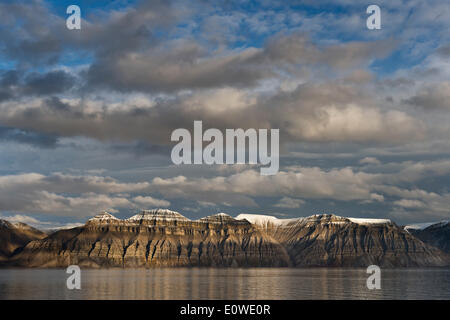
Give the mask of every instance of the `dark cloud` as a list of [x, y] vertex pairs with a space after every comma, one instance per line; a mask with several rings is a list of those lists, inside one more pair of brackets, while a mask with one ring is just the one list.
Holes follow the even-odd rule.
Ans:
[[437, 49], [437, 53], [441, 56], [445, 58], [450, 58], [450, 45], [444, 45], [446, 46], [442, 46]]
[[40, 106], [28, 107], [24, 105], [17, 111], [12, 103], [0, 117], [0, 121], [11, 126], [47, 133], [56, 133], [62, 136], [84, 136], [106, 141], [132, 142], [143, 141], [151, 145], [169, 145], [172, 131], [178, 128], [192, 129], [194, 120], [202, 120], [205, 128], [217, 128], [221, 130], [228, 128], [282, 128], [281, 135], [282, 142], [323, 142], [338, 141], [371, 143], [375, 142], [394, 143], [419, 139], [423, 133], [422, 123], [403, 112], [394, 110], [384, 111], [378, 106], [375, 98], [356, 87], [331, 82], [326, 84], [318, 85], [305, 84], [290, 92], [279, 92], [271, 96], [263, 95], [252, 95], [244, 91], [229, 88], [180, 96], [176, 99], [161, 100], [144, 106], [136, 106], [131, 103], [123, 103], [120, 108], [108, 106], [106, 103], [85, 99], [78, 101], [62, 101], [57, 98], [41, 100]]
[[[88, 71], [80, 75], [87, 77], [84, 89], [92, 92], [102, 87], [122, 92], [171, 92], [188, 89], [223, 87], [253, 87], [262, 80], [314, 67], [339, 69], [358, 68], [369, 65], [375, 59], [383, 57], [390, 53], [396, 45], [395, 41], [389, 40], [322, 45], [316, 44], [306, 35], [301, 33], [285, 34], [281, 33], [273, 35], [262, 48], [251, 48], [232, 50], [220, 47], [217, 43], [195, 39], [191, 33], [182, 37], [161, 37], [161, 33], [168, 35], [176, 30], [176, 24], [187, 12], [177, 8], [177, 4], [171, 1], [142, 1], [134, 8], [128, 7], [120, 11], [102, 12], [83, 21], [82, 30], [75, 32], [66, 29], [63, 17], [55, 15], [39, 2], [34, 2], [30, 5], [18, 4], [1, 4], [0, 11], [9, 12], [4, 20], [0, 19], [0, 27], [7, 31], [0, 35], [0, 40], [6, 56], [24, 66], [35, 65], [56, 64], [65, 52], [70, 50], [72, 55], [88, 53], [92, 58]], [[27, 91], [32, 94], [54, 94], [71, 86], [72, 81], [67, 74], [53, 72], [46, 75], [29, 75], [26, 83], [30, 85]], [[17, 33], [16, 21], [24, 21]]]
[[25, 94], [32, 95], [49, 95], [53, 94], [62, 93], [72, 88], [75, 84], [76, 78], [70, 74], [64, 71], [52, 71], [44, 74], [32, 73], [27, 76], [22, 90]]
[[275, 77], [281, 73], [298, 72], [299, 68], [315, 67], [339, 69], [348, 68], [357, 68], [367, 65], [374, 59], [386, 56], [395, 47], [395, 42], [390, 40], [370, 42], [355, 42], [337, 45], [319, 46], [315, 44], [304, 34], [293, 34], [289, 35], [277, 34], [268, 40], [266, 44], [262, 49], [248, 48], [244, 50], [225, 52], [219, 55], [215, 52], [210, 52], [203, 46], [193, 41], [173, 41], [156, 46], [145, 52], [128, 52], [123, 54], [100, 57], [92, 64], [88, 72], [88, 81], [92, 88], [101, 87], [120, 91], [169, 92], [185, 89], [210, 88], [227, 86], [236, 87], [249, 87], [258, 84], [260, 80]]
[[404, 100], [405, 103], [416, 106], [421, 107], [425, 109], [432, 110], [450, 110], [450, 82], [443, 82], [429, 85], [422, 89], [415, 95], [410, 98]]
[[76, 85], [76, 77], [66, 71], [58, 70], [42, 73], [33, 72], [29, 73], [23, 73], [17, 70], [10, 70], [0, 75], [0, 102], [3, 101], [15, 98], [22, 98], [28, 96], [42, 96], [66, 93]]
[[[262, 49], [250, 48], [237, 51], [227, 51], [213, 43], [203, 43], [188, 36], [183, 40], [167, 38], [163, 39], [156, 34], [171, 31], [182, 14], [171, 1], [153, 1], [139, 3], [136, 8], [127, 8], [120, 12], [104, 13], [83, 22], [82, 32], [71, 32], [65, 27], [63, 18], [52, 14], [43, 6], [36, 2], [28, 6], [21, 4], [3, 4], [0, 8], [8, 11], [10, 16], [25, 21], [18, 36], [13, 32], [15, 20], [6, 18], [2, 23], [6, 30], [11, 29], [0, 37], [0, 43], [4, 43], [5, 53], [9, 58], [25, 64], [50, 64], [58, 62], [65, 49], [76, 53], [90, 52], [93, 56], [93, 60], [86, 75], [88, 81], [86, 90], [94, 90], [100, 87], [119, 91], [170, 92], [185, 89], [208, 88], [228, 86], [239, 87], [255, 86], [260, 80], [272, 77], [281, 72], [289, 72], [301, 65], [318, 65], [336, 68], [350, 68], [368, 65], [373, 59], [383, 57], [394, 48], [395, 42], [389, 40], [369, 42], [355, 42], [322, 46], [315, 44], [304, 34], [277, 34], [270, 38]], [[50, 95], [61, 88], [52, 88], [52, 80], [63, 74], [49, 74], [46, 79], [38, 79], [42, 84], [39, 92], [49, 91]], [[64, 87], [64, 82], [59, 86]]]
[[0, 86], [5, 87], [13, 86], [19, 84], [20, 79], [20, 75], [18, 71], [16, 70], [7, 70], [1, 74], [0, 82]]
[[[144, 46], [148, 46], [151, 38], [151, 30], [171, 25], [175, 18], [176, 8], [172, 8], [172, 1], [143, 1], [133, 8], [127, 8], [120, 12], [114, 12], [107, 14], [101, 12], [90, 20], [83, 20], [81, 32], [74, 32], [66, 28], [65, 11], [61, 16], [52, 13], [47, 6], [43, 5], [41, 1], [33, 1], [29, 3], [0, 3], [0, 26], [2, 30], [0, 37], [0, 45], [5, 56], [25, 66], [51, 65], [59, 62], [61, 57], [67, 49], [79, 53], [90, 51], [101, 57], [117, 55], [123, 52], [137, 50]], [[16, 25], [20, 20], [20, 28]]]
[[[63, 35], [65, 23], [64, 19], [50, 13], [46, 6], [42, 5], [41, 1], [33, 1], [29, 3], [4, 3], [0, 4], [0, 26], [2, 30], [0, 37], [0, 43], [4, 55], [9, 58], [16, 61], [23, 65], [53, 64], [57, 62], [63, 48]], [[20, 28], [16, 25], [20, 21]]]
[[14, 128], [2, 126], [0, 124], [0, 141], [6, 141], [22, 143], [45, 148], [53, 148], [57, 146], [58, 141], [57, 137], [47, 134], [35, 132], [29, 130], [25, 130]]

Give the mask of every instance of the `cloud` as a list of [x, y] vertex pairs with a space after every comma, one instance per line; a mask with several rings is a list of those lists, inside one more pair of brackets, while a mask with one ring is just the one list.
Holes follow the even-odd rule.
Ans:
[[28, 74], [25, 80], [24, 88], [22, 89], [23, 93], [31, 95], [35, 94], [40, 95], [47, 95], [65, 92], [73, 87], [75, 83], [75, 77], [67, 72], [60, 70], [56, 70], [44, 74], [34, 73]]
[[[55, 70], [47, 72], [28, 72], [14, 70], [10, 70], [3, 73], [0, 77], [0, 84], [2, 88], [0, 90], [0, 102], [5, 101], [12, 100], [16, 101], [28, 96], [46, 96], [60, 94], [68, 94], [70, 89], [74, 87], [76, 83], [76, 77], [70, 73], [63, 70]], [[56, 99], [54, 96], [50, 99]]]
[[445, 58], [446, 58], [450, 57], [450, 45], [446, 45], [439, 47], [436, 51], [438, 54]]
[[0, 218], [8, 221], [12, 223], [24, 223], [41, 230], [49, 230], [68, 229], [77, 227], [83, 225], [83, 223], [72, 222], [70, 223], [63, 223], [46, 221], [42, 221], [30, 216], [18, 214], [10, 216], [5, 216], [0, 214]]
[[382, 163], [377, 159], [374, 157], [366, 157], [362, 159], [358, 162], [361, 164], [378, 165]]
[[17, 215], [10, 216], [6, 216], [0, 215], [0, 218], [8, 221], [12, 223], [25, 223], [31, 225], [43, 224], [41, 222], [35, 218], [25, 215], [15, 214]]
[[[376, 173], [364, 172], [368, 167], [354, 167], [334, 168], [326, 170], [316, 167], [289, 166], [283, 169], [276, 176], [261, 176], [257, 169], [249, 169], [236, 172], [230, 171], [226, 176], [214, 176], [206, 178], [179, 176], [165, 178], [156, 177], [147, 182], [124, 183], [110, 177], [70, 175], [59, 173], [45, 175], [34, 173], [0, 176], [0, 210], [24, 214], [32, 214], [37, 213], [63, 216], [67, 215], [81, 217], [91, 216], [102, 210], [132, 209], [143, 206], [165, 207], [182, 200], [197, 201], [200, 207], [210, 208], [219, 205], [231, 207], [258, 207], [259, 199], [280, 197], [280, 201], [273, 203], [272, 207], [294, 209], [306, 204], [305, 199], [328, 200], [368, 204], [376, 202], [410, 211], [416, 211], [420, 209], [425, 217], [442, 217], [448, 214], [450, 195], [443, 189], [442, 193], [426, 191], [417, 187], [423, 180], [444, 176], [450, 173], [449, 161], [419, 162], [414, 163], [408, 162], [379, 164]], [[148, 194], [160, 194], [162, 198], [156, 198]]]
[[95, 215], [98, 211], [116, 208], [131, 208], [135, 206], [127, 197], [120, 194], [124, 192], [140, 191], [148, 187], [148, 183], [144, 182], [138, 183], [121, 183], [114, 179], [108, 177], [67, 175], [59, 173], [54, 173], [47, 176], [35, 173], [0, 176], [0, 210], [13, 212], [40, 213], [59, 215], [86, 216]]
[[[165, 1], [139, 2], [135, 8], [129, 7], [119, 10], [112, 10], [108, 12], [98, 10], [92, 21], [82, 19], [83, 33], [72, 32], [65, 27], [65, 16], [59, 16], [51, 12], [51, 7], [38, 0], [31, 3], [0, 3], [0, 25], [4, 31], [0, 37], [0, 44], [7, 44], [3, 50], [5, 55], [11, 59], [17, 60], [21, 65], [52, 65], [59, 62], [64, 52], [69, 48], [74, 52], [85, 54], [87, 50], [99, 56], [116, 55], [122, 52], [136, 50], [143, 46], [147, 46], [152, 38], [150, 30], [170, 25], [176, 20], [177, 8], [171, 9], [172, 1]], [[20, 27], [16, 26], [17, 21], [22, 21]]]
[[278, 203], [274, 205], [274, 207], [285, 208], [293, 209], [294, 208], [298, 208], [304, 204], [306, 202], [303, 200], [299, 199], [295, 199], [287, 197], [283, 197]]
[[261, 94], [247, 92], [231, 88], [181, 95], [174, 99], [153, 100], [147, 99], [146, 105], [136, 106], [132, 100], [128, 102], [109, 104], [102, 100], [76, 99], [34, 99], [24, 102], [6, 102], [0, 105], [0, 121], [8, 126], [63, 136], [86, 136], [100, 140], [129, 142], [143, 141], [152, 146], [149, 150], [172, 144], [169, 140], [173, 130], [180, 128], [192, 129], [194, 120], [203, 120], [204, 127], [217, 128], [223, 131], [227, 128], [281, 128], [281, 143], [310, 141], [315, 142], [341, 141], [346, 142], [385, 143], [391, 144], [424, 139], [426, 128], [420, 119], [416, 119], [403, 111], [393, 110], [384, 111], [377, 104], [375, 99], [354, 87], [331, 82], [319, 85], [305, 84], [290, 92], [278, 92], [268, 97], [267, 93]]
[[0, 125], [0, 141], [15, 142], [23, 143], [45, 148], [55, 148], [58, 142], [58, 138], [49, 134], [44, 133], [40, 133], [34, 132], [30, 130], [23, 130], [9, 127], [5, 127]]
[[[276, 196], [297, 197], [313, 199], [333, 199], [347, 201], [351, 200], [372, 199], [372, 194], [370, 184], [377, 175], [360, 172], [355, 172], [349, 168], [331, 170], [327, 172], [315, 167], [311, 168], [299, 168], [295, 171], [281, 171], [275, 176], [261, 176], [257, 170], [248, 170], [225, 177], [221, 177], [190, 179], [182, 176], [166, 179], [154, 178], [151, 183], [150, 190], [156, 190], [168, 198], [176, 197], [188, 199], [195, 199], [199, 200], [208, 199], [213, 202], [219, 203], [225, 203], [244, 206], [254, 206], [255, 202], [239, 201], [252, 196], [259, 197]], [[214, 199], [221, 199], [218, 202]]]
[[170, 202], [165, 200], [157, 199], [154, 198], [150, 196], [140, 196], [133, 198], [134, 199], [132, 200], [140, 205], [148, 206], [161, 207], [168, 207], [170, 206]]
[[405, 100], [405, 102], [412, 105], [421, 107], [428, 110], [450, 110], [450, 82], [444, 82], [435, 84], [426, 87], [420, 91], [414, 96], [410, 98]]
[[[449, 86], [448, 5], [443, 0], [425, 3], [394, 1], [384, 3], [383, 21], [390, 21], [378, 32], [366, 32], [364, 2], [344, 1], [337, 11], [334, 3], [327, 3], [327, 8], [310, 1], [301, 7], [282, 1], [246, 6], [232, 2], [217, 4], [193, 1], [188, 4], [175, 1], [144, 1], [124, 6], [113, 3], [83, 15], [82, 32], [67, 31], [64, 14], [45, 1], [0, 3], [0, 53], [2, 61], [0, 75], [0, 142], [8, 142], [9, 151], [22, 142], [14, 156], [7, 152], [0, 158], [4, 172], [29, 172], [32, 167], [44, 172], [0, 176], [0, 208], [18, 212], [39, 212], [57, 215], [92, 215], [98, 210], [176, 204], [181, 199], [196, 201], [199, 207], [211, 208], [216, 205], [254, 207], [267, 202], [264, 197], [281, 200], [269, 205], [293, 208], [311, 203], [300, 199], [319, 199], [326, 203], [331, 201], [383, 207], [381, 215], [391, 207], [400, 215], [412, 212], [430, 217], [444, 215], [449, 203], [444, 181], [450, 170], [446, 161], [421, 161], [416, 159], [447, 158], [448, 116], [445, 112], [449, 107]], [[148, 155], [170, 155], [170, 134], [177, 128], [191, 129], [194, 120], [202, 120], [205, 128], [280, 128], [282, 149], [281, 172], [275, 177], [260, 177], [256, 166], [218, 166], [210, 169], [164, 166], [166, 160]], [[71, 166], [104, 168], [106, 147], [110, 161], [105, 166], [125, 181], [101, 176], [104, 172], [73, 175], [52, 172], [58, 170], [67, 172], [64, 164], [68, 158]], [[99, 150], [84, 148], [84, 137], [93, 138]], [[289, 152], [290, 148], [314, 153], [311, 159]], [[389, 163], [393, 158], [414, 160]], [[80, 165], [71, 155], [84, 158]], [[13, 163], [16, 155], [27, 160]]]
[[[86, 76], [85, 90], [95, 90], [99, 88], [107, 88], [118, 91], [171, 92], [187, 89], [222, 87], [249, 87], [257, 85], [261, 80], [278, 76], [284, 72], [294, 71], [299, 65], [327, 67], [340, 69], [367, 66], [375, 59], [382, 58], [391, 52], [396, 44], [391, 40], [369, 41], [354, 41], [341, 44], [316, 44], [306, 34], [297, 32], [279, 32], [271, 36], [261, 48], [249, 46], [242, 48], [228, 48], [223, 46], [223, 41], [217, 42], [218, 32], [224, 37], [230, 39], [240, 22], [253, 25], [257, 22], [246, 14], [233, 12], [227, 15], [208, 15], [208, 10], [215, 10], [202, 5], [204, 18], [198, 24], [209, 29], [204, 38], [188, 30], [182, 37], [170, 36], [170, 31], [176, 32], [176, 24], [199, 14], [193, 7], [186, 11], [183, 4], [170, 1], [138, 2], [135, 8], [128, 6], [121, 10], [99, 11], [88, 20], [83, 20], [83, 33], [74, 33], [66, 29], [64, 18], [53, 14], [45, 5], [35, 2], [27, 6], [20, 4], [2, 4], [0, 10], [9, 14], [0, 20], [5, 31], [0, 38], [0, 43], [7, 44], [4, 51], [9, 59], [16, 60], [25, 65], [54, 65], [60, 62], [62, 56], [68, 49], [85, 56], [87, 52], [92, 57], [88, 63], [87, 72], [81, 72], [80, 76]], [[49, 73], [45, 77], [41, 75], [32, 77], [29, 82], [39, 88], [30, 89], [30, 93], [57, 92], [71, 87], [71, 80], [66, 77], [60, 83], [54, 80], [63, 78], [63, 73]], [[212, 22], [213, 17], [234, 26], [225, 34], [221, 23], [220, 30], [211, 30], [207, 25], [219, 28], [219, 24]], [[14, 32], [16, 21], [25, 21], [18, 32]], [[158, 37], [158, 32], [168, 33], [167, 38]], [[264, 15], [260, 15], [257, 24], [261, 24]]]
[[402, 199], [394, 202], [394, 205], [399, 206], [405, 208], [425, 208], [426, 206], [423, 202], [419, 200]]

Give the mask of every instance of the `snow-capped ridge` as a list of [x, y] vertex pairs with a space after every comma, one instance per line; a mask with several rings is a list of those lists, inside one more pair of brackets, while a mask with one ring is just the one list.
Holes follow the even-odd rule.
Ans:
[[121, 220], [117, 218], [108, 212], [107, 211], [103, 211], [87, 221], [90, 222], [102, 222], [115, 221], [119, 221]]
[[274, 216], [265, 215], [253, 214], [240, 214], [234, 218], [237, 220], [244, 220], [244, 219], [253, 224], [261, 226], [269, 226], [267, 225], [279, 226], [290, 223], [291, 222], [299, 220], [303, 218], [281, 219], [280, 219]]
[[270, 225], [277, 226], [283, 226], [294, 223], [307, 222], [314, 222], [325, 221], [328, 223], [335, 223], [337, 224], [342, 223], [351, 222], [362, 225], [377, 224], [388, 224], [393, 223], [388, 219], [357, 218], [343, 217], [332, 214], [315, 214], [310, 216], [286, 219], [280, 219], [274, 216], [253, 214], [240, 214], [235, 218], [239, 220], [245, 219], [251, 223], [257, 225], [266, 227]]
[[36, 230], [35, 228], [25, 223], [21, 222], [16, 222], [11, 224], [13, 225], [13, 226], [18, 229], [25, 230]]
[[437, 222], [418, 223], [404, 226], [404, 230], [408, 231], [411, 230], [424, 230], [430, 227], [444, 226], [450, 222], [449, 220], [445, 220]]
[[352, 222], [354, 223], [366, 225], [371, 224], [389, 224], [393, 222], [389, 219], [385, 219], [369, 218], [346, 218], [348, 219]]
[[[252, 224], [265, 227], [273, 226], [274, 227], [282, 227], [287, 226], [291, 227], [300, 223], [322, 223], [337, 224], [354, 223], [362, 225], [383, 224], [392, 224], [391, 220], [387, 219], [359, 218], [344, 217], [331, 214], [315, 214], [310, 216], [284, 219], [281, 219], [274, 216], [257, 214], [250, 214], [242, 213], [234, 217], [226, 213], [220, 212], [215, 214], [198, 219], [197, 222], [214, 223], [234, 223], [246, 221]], [[127, 219], [122, 220], [105, 211], [88, 220], [88, 222], [106, 223], [113, 222], [124, 222], [136, 224], [142, 221], [192, 221], [178, 212], [167, 209], [152, 209], [150, 210], [143, 210]], [[5, 220], [4, 224], [9, 223]], [[406, 229], [411, 226], [406, 226], [405, 231]]]
[[126, 221], [134, 222], [144, 220], [153, 220], [176, 221], [191, 221], [188, 218], [175, 211], [174, 211], [167, 209], [153, 209], [149, 210], [143, 210], [139, 213], [127, 219]]

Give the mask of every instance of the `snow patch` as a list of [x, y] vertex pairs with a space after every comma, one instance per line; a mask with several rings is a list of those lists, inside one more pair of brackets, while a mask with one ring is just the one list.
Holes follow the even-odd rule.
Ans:
[[280, 219], [276, 217], [272, 216], [265, 215], [251, 214], [240, 214], [234, 219], [241, 220], [245, 219], [248, 221], [253, 224], [261, 226], [265, 226], [270, 225], [279, 226], [284, 225], [293, 221], [297, 221], [303, 218], [284, 219]]
[[105, 211], [101, 213], [88, 220], [88, 221], [99, 222], [106, 222], [112, 220], [121, 220], [115, 217], [111, 214]]
[[429, 227], [434, 226], [440, 225], [444, 226], [449, 223], [448, 219], [447, 221], [443, 220], [445, 221], [436, 222], [418, 223], [404, 226], [404, 230], [408, 231], [411, 230], [423, 230]]
[[177, 212], [166, 209], [153, 209], [151, 210], [143, 210], [142, 212], [127, 219], [127, 221], [136, 222], [142, 220], [153, 220], [176, 221], [188, 221], [190, 220]]
[[294, 222], [317, 221], [324, 218], [331, 217], [343, 220], [339, 221], [332, 221], [328, 223], [337, 224], [343, 224], [347, 223], [346, 219], [352, 222], [363, 225], [374, 224], [387, 224], [391, 223], [391, 220], [387, 219], [356, 218], [351, 218], [336, 216], [334, 215], [316, 214], [306, 217], [293, 218], [289, 219], [280, 219], [273, 216], [264, 215], [248, 214], [241, 214], [236, 217], [236, 219], [247, 219], [250, 223], [262, 226], [266, 226], [269, 224], [276, 226], [284, 226], [290, 224]]
[[364, 218], [346, 218], [349, 220], [354, 223], [366, 225], [369, 224], [388, 224], [392, 223], [390, 219], [382, 219]]
[[198, 220], [199, 222], [214, 223], [219, 223], [217, 224], [228, 222], [234, 222], [235, 220], [234, 218], [229, 215], [225, 213], [218, 213], [213, 215], [205, 217], [204, 217]]

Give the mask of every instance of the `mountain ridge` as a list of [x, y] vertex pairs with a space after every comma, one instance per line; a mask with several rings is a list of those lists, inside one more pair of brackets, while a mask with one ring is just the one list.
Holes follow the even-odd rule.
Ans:
[[406, 267], [449, 266], [450, 262], [448, 254], [424, 242], [393, 222], [387, 219], [373, 219], [349, 218], [328, 214], [318, 214], [303, 218], [281, 219], [272, 216], [241, 214], [236, 217], [223, 213], [214, 214], [197, 220], [190, 220], [177, 212], [166, 209], [145, 210], [127, 219], [120, 219], [107, 212], [103, 212], [88, 220], [85, 225], [70, 229], [57, 231], [45, 238], [32, 240], [9, 259], [10, 265], [15, 266], [46, 267], [62, 267], [72, 264], [93, 268], [110, 267], [174, 267], [187, 266], [228, 267], [276, 267], [285, 266], [302, 267], [321, 266], [356, 267], [374, 264], [387, 267]]

